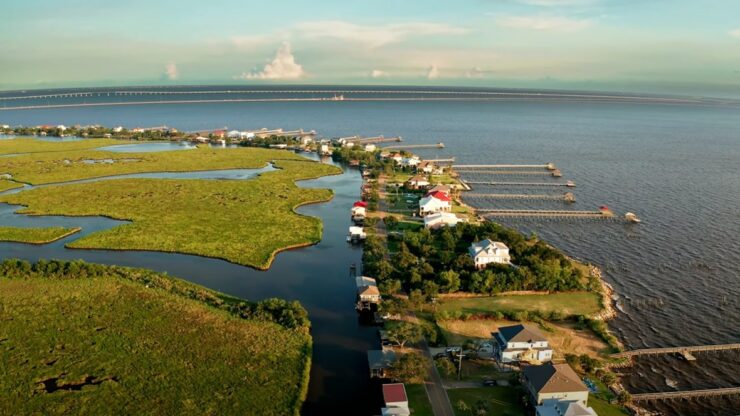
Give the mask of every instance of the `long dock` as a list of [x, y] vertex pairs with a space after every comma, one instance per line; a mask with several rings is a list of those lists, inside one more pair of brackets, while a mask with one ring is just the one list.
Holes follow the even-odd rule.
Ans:
[[403, 141], [401, 137], [392, 137], [386, 138], [383, 136], [370, 137], [364, 138], [358, 136], [354, 136], [356, 137], [349, 138], [345, 141], [363, 145], [366, 144], [374, 144], [388, 142], [401, 142]]
[[485, 165], [481, 164], [477, 165], [473, 164], [469, 165], [453, 165], [453, 168], [457, 170], [472, 169], [522, 169], [541, 168], [549, 170], [557, 170], [555, 164], [551, 163], [547, 163], [545, 164], [491, 164]]
[[514, 217], [567, 218], [613, 218], [614, 214], [610, 211], [606, 210], [602, 211], [586, 211], [564, 210], [529, 210], [507, 209], [475, 209], [483, 217], [495, 216], [500, 217]]
[[734, 343], [730, 344], [705, 345], [697, 346], [672, 347], [662, 348], [653, 348], [639, 349], [612, 354], [612, 357], [617, 358], [627, 358], [645, 355], [670, 354], [674, 353], [683, 354], [689, 354], [693, 352], [719, 351], [740, 349], [740, 343]]
[[466, 197], [492, 199], [529, 199], [552, 200], [563, 200], [569, 202], [576, 202], [575, 196], [572, 192], [567, 192], [561, 195], [557, 194], [507, 194], [485, 193], [477, 193], [467, 192], [462, 196]]
[[731, 387], [727, 388], [707, 389], [664, 392], [632, 394], [630, 399], [635, 402], [654, 400], [677, 399], [685, 399], [703, 397], [711, 397], [732, 395], [736, 395], [740, 394], [740, 387]]
[[441, 163], [447, 163], [451, 164], [455, 162], [455, 158], [453, 157], [452, 158], [448, 158], [428, 159], [423, 159], [422, 162]]
[[564, 183], [550, 182], [500, 182], [478, 181], [466, 181], [467, 184], [472, 185], [478, 185], [501, 186], [549, 186], [560, 187], [558, 186], [570, 187], [572, 188], [576, 186], [574, 182], [568, 181]]
[[401, 145], [397, 145], [385, 146], [384, 149], [409, 149], [432, 148], [438, 148], [440, 149], [445, 147], [444, 143], [440, 142], [435, 144], [415, 144]]

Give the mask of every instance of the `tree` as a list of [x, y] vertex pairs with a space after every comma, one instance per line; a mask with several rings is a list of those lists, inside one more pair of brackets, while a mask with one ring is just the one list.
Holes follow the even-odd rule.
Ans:
[[402, 347], [408, 342], [414, 343], [420, 341], [423, 337], [423, 332], [421, 327], [415, 324], [408, 322], [402, 321], [397, 323], [396, 323], [389, 328], [387, 332], [388, 339], [396, 343]]
[[452, 293], [457, 292], [460, 288], [461, 281], [458, 273], [452, 270], [447, 270], [440, 273], [441, 286], [443, 291], [448, 293]]
[[467, 405], [467, 403], [461, 399], [456, 403], [456, 407], [461, 413], [464, 412], [468, 412], [472, 409]]
[[421, 309], [425, 302], [425, 298], [421, 290], [419, 289], [415, 289], [410, 292], [409, 297], [409, 301], [414, 307], [418, 307], [421, 311]]
[[454, 365], [451, 361], [446, 358], [439, 358], [435, 360], [435, 364], [438, 369], [444, 376], [449, 377], [454, 376], [457, 370]]
[[397, 218], [395, 216], [389, 215], [384, 218], [384, 222], [387, 228], [391, 229], [395, 228], [398, 224], [399, 222]]
[[426, 357], [416, 352], [408, 352], [410, 353], [403, 354], [390, 370], [392, 377], [407, 383], [419, 383], [423, 382], [427, 369], [428, 362]]

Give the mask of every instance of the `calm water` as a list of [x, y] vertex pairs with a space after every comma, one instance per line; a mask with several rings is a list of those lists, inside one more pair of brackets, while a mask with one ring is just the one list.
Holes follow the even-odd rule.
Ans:
[[[0, 111], [0, 122], [11, 124], [93, 124], [134, 126], [166, 124], [184, 130], [275, 127], [314, 129], [324, 136], [362, 135], [401, 135], [407, 143], [446, 143], [447, 149], [418, 152], [428, 157], [456, 157], [459, 163], [528, 163], [555, 162], [567, 179], [575, 180], [577, 203], [567, 209], [593, 209], [605, 203], [618, 213], [633, 211], [644, 221], [641, 225], [596, 221], [517, 220], [504, 222], [527, 232], [534, 232], [574, 256], [602, 266], [607, 280], [613, 284], [626, 309], [610, 325], [629, 348], [737, 342], [740, 338], [740, 246], [736, 243], [740, 230], [740, 106], [645, 102], [631, 100], [593, 101], [566, 98], [542, 100], [532, 98], [495, 101], [466, 101], [213, 103]], [[279, 276], [264, 288], [258, 283], [263, 274], [244, 269], [240, 274], [212, 273], [184, 267], [181, 274], [175, 270], [187, 256], [166, 257], [165, 264], [151, 264], [156, 256], [95, 252], [90, 260], [120, 264], [127, 257], [130, 264], [162, 269], [228, 293], [252, 298], [283, 293], [274, 281], [291, 283], [304, 268], [295, 268], [294, 260], [329, 243], [332, 231], [341, 243], [346, 220], [333, 231], [331, 225], [346, 212], [339, 209], [336, 217], [326, 219], [327, 239], [317, 247], [282, 254], [268, 274]], [[740, 385], [737, 357], [710, 354], [693, 364], [670, 359], [640, 361], [625, 382], [633, 392]], [[324, 267], [334, 267], [344, 277], [348, 261], [333, 261], [345, 255], [311, 256], [315, 279], [287, 298], [300, 298], [311, 311], [317, 338], [316, 354], [334, 354], [375, 341], [372, 334], [358, 336], [331, 329], [322, 336], [320, 322], [328, 307], [349, 323], [354, 318], [349, 293], [346, 308], [335, 308], [331, 296], [322, 304], [317, 297], [335, 289], [334, 276], [323, 272]], [[713, 399], [688, 404], [680, 402], [655, 405], [668, 414], [737, 414], [740, 400]], [[319, 376], [311, 382], [311, 403], [338, 397], [366, 375], [360, 365], [342, 373], [328, 371], [340, 380], [360, 371], [359, 376], [334, 386]], [[471, 201], [483, 207], [558, 209], [565, 205], [558, 201]], [[61, 249], [0, 245], [4, 256], [57, 257]], [[357, 184], [346, 185], [347, 203], [357, 196]], [[305, 209], [327, 210], [337, 202]], [[530, 180], [534, 177], [498, 178], [494, 180]], [[81, 257], [83, 252], [63, 252], [68, 257]], [[213, 264], [211, 260], [198, 259], [192, 261]], [[563, 189], [544, 189], [556, 193]]]

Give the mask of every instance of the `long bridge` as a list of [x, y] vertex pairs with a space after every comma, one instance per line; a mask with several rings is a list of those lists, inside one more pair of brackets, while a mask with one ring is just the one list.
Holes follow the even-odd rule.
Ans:
[[498, 217], [538, 217], [543, 218], [547, 217], [552, 218], [598, 218], [600, 219], [613, 218], [614, 214], [608, 210], [586, 211], [564, 210], [528, 210], [506, 209], [475, 209], [483, 217], [495, 216]]
[[612, 354], [612, 357], [617, 358], [628, 358], [645, 355], [670, 354], [681, 354], [690, 359], [691, 353], [695, 352], [716, 351], [733, 350], [740, 349], [740, 343], [734, 343], [730, 344], [725, 344], [707, 345], [693, 346], [675, 347], [639, 349]]
[[635, 402], [654, 400], [677, 399], [684, 399], [706, 397], [711, 397], [732, 395], [736, 395], [740, 394], [740, 387], [730, 387], [728, 388], [705, 389], [695, 390], [676, 391], [666, 392], [647, 393], [633, 394], [631, 396], [631, 400]]

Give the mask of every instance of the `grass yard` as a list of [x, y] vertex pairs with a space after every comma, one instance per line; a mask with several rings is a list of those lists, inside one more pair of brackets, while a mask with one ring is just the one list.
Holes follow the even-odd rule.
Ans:
[[[519, 390], [512, 387], [481, 387], [479, 388], [471, 388], [451, 389], [447, 390], [448, 395], [453, 408], [457, 416], [472, 416], [478, 414], [474, 411], [479, 402], [485, 403], [488, 410], [486, 414], [501, 416], [524, 416], [524, 408], [521, 403], [521, 396], [524, 394]], [[459, 405], [461, 401], [471, 410], [461, 410]]]
[[593, 395], [589, 395], [588, 405], [594, 409], [599, 416], [623, 416], [630, 415], [630, 413], [624, 409], [618, 406], [610, 404], [605, 400], [601, 398], [596, 397]]
[[[38, 188], [12, 195], [0, 196], [0, 201], [28, 206], [20, 211], [24, 214], [82, 216], [100, 215], [133, 222], [94, 233], [67, 244], [74, 248], [126, 250], [143, 250], [184, 253], [224, 259], [236, 263], [262, 269], [268, 268], [277, 252], [285, 249], [309, 245], [321, 240], [322, 224], [319, 219], [295, 213], [294, 208], [303, 204], [331, 200], [332, 192], [326, 189], [303, 189], [296, 186], [294, 181], [339, 173], [339, 167], [304, 160], [277, 160], [278, 170], [266, 173], [252, 180], [198, 180], [124, 179]], [[262, 165], [265, 161], [254, 157], [255, 163]], [[260, 149], [243, 149], [248, 152], [255, 150], [261, 155]]]
[[[579, 355], [584, 354], [594, 357], [599, 357], [609, 352], [608, 345], [591, 331], [587, 329], [577, 330], [574, 324], [567, 322], [560, 322], [556, 323], [547, 323], [549, 331], [542, 330], [554, 351], [554, 358], [563, 360], [566, 353], [570, 353]], [[491, 332], [497, 332], [500, 326], [516, 325], [518, 322], [503, 320], [482, 319], [476, 320], [445, 320], [436, 322], [449, 345], [462, 345], [467, 339], [482, 340], [491, 340]]]
[[0, 192], [6, 191], [7, 190], [19, 188], [23, 186], [22, 184], [13, 181], [2, 179], [0, 179]]
[[9, 262], [2, 263], [0, 277], [0, 385], [0, 414], [231, 414], [298, 415], [307, 390], [312, 340], [306, 327], [289, 328], [266, 319], [246, 318], [217, 305], [236, 304], [237, 300], [186, 282], [144, 270], [72, 263], [41, 266]]
[[[141, 153], [120, 153], [87, 149], [69, 149], [68, 144], [94, 142], [96, 147], [112, 143], [108, 140], [102, 141], [94, 139], [72, 142], [52, 143], [18, 139], [5, 140], [1, 143], [20, 141], [20, 145], [11, 148], [22, 153], [25, 146], [39, 146], [47, 151], [0, 158], [0, 173], [12, 174], [14, 180], [35, 184], [41, 184], [134, 173], [153, 172], [179, 172], [223, 169], [262, 168], [271, 160], [307, 160], [301, 156], [289, 151], [246, 147], [223, 149], [200, 146], [196, 149]], [[84, 161], [113, 159], [113, 163], [88, 163]], [[119, 141], [112, 141], [116, 144], [123, 144]]]
[[73, 228], [58, 227], [38, 228], [6, 227], [0, 227], [0, 241], [5, 241], [35, 244], [45, 244], [53, 242], [80, 231], [79, 227]]
[[599, 295], [592, 292], [562, 292], [543, 295], [507, 295], [483, 297], [442, 298], [439, 306], [440, 310], [455, 311], [460, 311], [473, 314], [490, 312], [499, 310], [514, 311], [540, 311], [544, 312], [557, 311], [566, 316], [571, 315], [581, 315], [592, 316], [600, 311]]
[[410, 408], [413, 416], [433, 416], [433, 411], [423, 384], [406, 384], [405, 387], [406, 390]]

